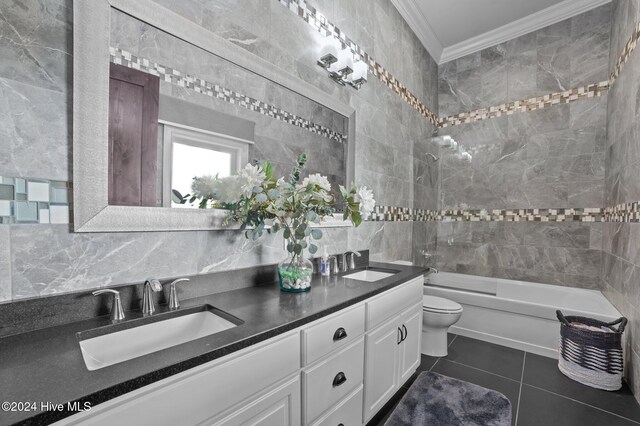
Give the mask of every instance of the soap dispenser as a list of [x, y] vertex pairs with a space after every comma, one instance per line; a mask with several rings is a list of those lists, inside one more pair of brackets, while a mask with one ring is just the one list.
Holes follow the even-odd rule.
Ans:
[[321, 272], [321, 276], [330, 276], [330, 267], [329, 256], [327, 250], [325, 246], [321, 260], [321, 266], [320, 270]]

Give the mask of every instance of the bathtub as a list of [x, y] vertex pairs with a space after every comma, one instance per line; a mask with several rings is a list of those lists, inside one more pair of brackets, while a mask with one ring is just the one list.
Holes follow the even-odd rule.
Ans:
[[553, 358], [558, 358], [559, 324], [555, 311], [559, 308], [564, 314], [586, 316], [605, 321], [613, 321], [621, 316], [612, 304], [598, 291], [503, 279], [442, 272], [425, 276], [424, 294], [446, 298], [460, 303], [464, 309], [461, 319], [449, 329], [453, 333], [510, 347]]

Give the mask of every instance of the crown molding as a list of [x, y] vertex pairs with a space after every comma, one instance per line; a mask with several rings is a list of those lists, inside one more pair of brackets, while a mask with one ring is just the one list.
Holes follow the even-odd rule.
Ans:
[[448, 47], [443, 47], [434, 31], [430, 26], [427, 19], [418, 7], [415, 0], [390, 0], [438, 64], [442, 64], [515, 38], [540, 29], [580, 14], [592, 9], [611, 2], [611, 0], [566, 0], [520, 19]]
[[443, 47], [441, 43], [425, 17], [418, 7], [415, 0], [391, 0], [391, 2], [401, 15], [436, 62], [438, 62], [443, 52]]

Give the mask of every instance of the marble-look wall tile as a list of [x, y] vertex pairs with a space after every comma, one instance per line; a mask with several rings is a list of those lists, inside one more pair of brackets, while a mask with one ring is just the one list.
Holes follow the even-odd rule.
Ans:
[[198, 248], [204, 246], [203, 233], [193, 232], [86, 234], [70, 233], [67, 225], [39, 225], [36, 233], [31, 225], [11, 225], [11, 260], [13, 267], [13, 299], [42, 296], [49, 294], [86, 290], [94, 288], [141, 282], [150, 277], [163, 278], [196, 274], [200, 253]]
[[521, 280], [584, 288], [600, 288], [601, 248], [602, 235], [596, 230], [592, 231], [592, 226], [601, 224], [579, 223], [537, 223], [491, 222], [442, 222], [437, 224], [437, 267], [445, 271]]
[[12, 277], [11, 270], [10, 237], [9, 226], [0, 226], [0, 303], [10, 301], [12, 297]]
[[[605, 171], [605, 204], [612, 205], [628, 202], [640, 194], [640, 178], [638, 174], [640, 143], [637, 130], [640, 107], [638, 92], [640, 72], [640, 53], [636, 49], [631, 54], [618, 77], [613, 84], [608, 94]], [[629, 319], [629, 325], [625, 331], [627, 347], [627, 367], [626, 378], [639, 401], [640, 399], [640, 317], [640, 226], [635, 223], [607, 223], [602, 228], [602, 254], [601, 277], [604, 282], [603, 293], [620, 312]], [[640, 9], [637, 2], [629, 0], [619, 0], [612, 3], [612, 25], [609, 62], [611, 71], [631, 35], [634, 27], [640, 20]]]
[[[63, 93], [26, 84], [0, 77], [0, 174], [8, 176], [36, 177], [67, 181], [71, 180], [71, 124], [70, 120], [71, 106], [67, 101], [67, 96]], [[34, 161], [34, 154], [39, 159]]]
[[37, 1], [4, 2], [0, 11], [0, 55], [3, 59], [0, 65], [0, 77], [70, 95], [70, 83], [72, 64], [72, 2], [67, 0], [50, 0], [45, 2]]

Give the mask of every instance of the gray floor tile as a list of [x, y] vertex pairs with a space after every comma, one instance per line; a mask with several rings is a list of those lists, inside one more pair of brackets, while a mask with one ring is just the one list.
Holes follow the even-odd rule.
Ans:
[[640, 407], [626, 384], [618, 391], [610, 392], [592, 388], [574, 381], [563, 375], [558, 369], [557, 360], [527, 353], [526, 357], [523, 382], [579, 401], [640, 422]]
[[462, 336], [458, 336], [449, 347], [449, 353], [446, 359], [477, 368], [515, 380], [520, 381], [521, 377], [524, 356], [524, 352], [522, 351], [469, 338]]
[[543, 425], [566, 426], [612, 426], [637, 425], [637, 423], [558, 395], [523, 384], [517, 421], [517, 426], [538, 426]]

